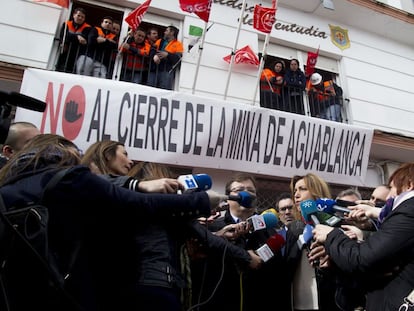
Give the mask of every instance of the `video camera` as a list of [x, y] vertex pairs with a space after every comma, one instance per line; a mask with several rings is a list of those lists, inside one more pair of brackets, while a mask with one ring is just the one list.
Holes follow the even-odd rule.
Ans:
[[5, 93], [7, 92], [0, 91], [0, 144], [4, 144], [4, 143], [7, 138], [9, 129], [11, 121], [10, 115], [12, 110], [12, 106], [20, 107], [31, 110], [42, 112], [46, 109], [46, 103], [29, 96], [28, 96], [15, 92]]

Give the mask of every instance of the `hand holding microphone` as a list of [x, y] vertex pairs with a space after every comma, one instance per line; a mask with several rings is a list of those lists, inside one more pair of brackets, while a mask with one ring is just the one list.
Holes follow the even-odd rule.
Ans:
[[285, 244], [285, 240], [281, 234], [277, 233], [270, 237], [269, 237], [265, 244], [264, 244], [256, 250], [256, 252], [264, 262], [266, 262], [272, 258], [276, 253], [280, 251]]
[[198, 174], [190, 175], [192, 174], [188, 175], [182, 175], [177, 178], [178, 182], [182, 185], [183, 189], [183, 193], [190, 193], [196, 191], [203, 191], [211, 189], [212, 185], [212, 181], [211, 177], [207, 174]]
[[241, 191], [236, 195], [229, 195], [227, 196], [227, 200], [234, 201], [238, 202], [240, 205], [246, 208], [252, 208], [253, 206], [252, 204], [256, 198], [255, 196], [250, 193], [246, 191]]

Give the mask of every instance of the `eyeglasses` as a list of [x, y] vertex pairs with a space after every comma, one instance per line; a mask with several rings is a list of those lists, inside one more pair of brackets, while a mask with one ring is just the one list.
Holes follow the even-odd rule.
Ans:
[[280, 206], [279, 211], [284, 212], [288, 209], [288, 210], [292, 210], [294, 206], [292, 205], [288, 205], [290, 206], [281, 207]]

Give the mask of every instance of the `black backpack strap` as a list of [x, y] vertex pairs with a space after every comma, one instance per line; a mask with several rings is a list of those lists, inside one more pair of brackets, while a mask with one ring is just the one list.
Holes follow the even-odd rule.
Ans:
[[[12, 233], [14, 233], [17, 238], [21, 240], [26, 247], [32, 252], [48, 274], [54, 288], [56, 288], [76, 309], [74, 310], [84, 310], [72, 297], [64, 288], [62, 284], [55, 276], [54, 272], [50, 266], [50, 265], [38, 252], [25, 237], [11, 222], [8, 218], [2, 211], [7, 211], [7, 209], [2, 196], [0, 192], [0, 218], [6, 226], [10, 228]], [[40, 198], [39, 204], [42, 204], [45, 195], [49, 191], [55, 187], [63, 178], [70, 169], [71, 168], [64, 168], [66, 169], [59, 170], [50, 180], [45, 187]], [[6, 311], [10, 310], [4, 284], [2, 277], [2, 273], [0, 269], [0, 286], [1, 294], [5, 299]], [[72, 258], [70, 259], [69, 268], [71, 268], [74, 263], [80, 248], [80, 244], [78, 244], [74, 251]], [[68, 276], [64, 276], [65, 278]]]

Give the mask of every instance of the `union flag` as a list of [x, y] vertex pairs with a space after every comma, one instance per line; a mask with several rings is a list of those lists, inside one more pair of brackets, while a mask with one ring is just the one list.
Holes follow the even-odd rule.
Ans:
[[308, 52], [307, 61], [305, 72], [305, 76], [307, 77], [310, 77], [314, 71], [317, 62], [319, 51], [319, 47], [318, 50], [317, 49], [316, 53], [310, 52]]
[[179, 0], [181, 9], [186, 12], [193, 13], [197, 15], [201, 19], [206, 22], [208, 22], [212, 3], [212, 0]]
[[133, 31], [135, 31], [139, 26], [144, 16], [147, 11], [149, 6], [150, 6], [151, 0], [147, 0], [130, 13], [125, 19], [125, 22], [129, 24]]
[[[246, 45], [246, 46], [236, 51], [234, 57], [234, 62], [237, 64], [242, 63], [246, 64], [259, 65], [260, 62], [257, 55], [255, 54], [249, 45]], [[231, 54], [224, 57], [223, 56], [223, 60], [229, 63], [230, 63], [231, 59]]]
[[256, 4], [254, 9], [253, 20], [253, 27], [257, 30], [266, 33], [270, 33], [273, 25], [276, 20], [275, 16], [276, 12], [276, 8], [266, 8]]
[[60, 6], [64, 8], [68, 8], [69, 6], [69, 0], [33, 0], [36, 2], [46, 2], [55, 4]]

